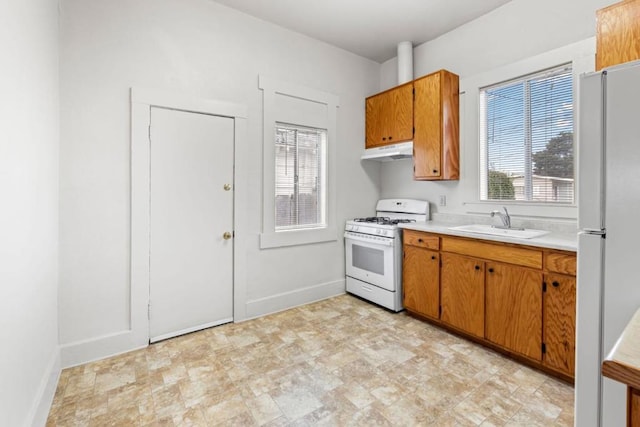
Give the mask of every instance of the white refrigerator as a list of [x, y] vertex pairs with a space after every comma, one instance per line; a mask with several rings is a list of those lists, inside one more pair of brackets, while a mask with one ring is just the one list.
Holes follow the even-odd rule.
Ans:
[[579, 427], [611, 427], [624, 426], [626, 418], [626, 386], [602, 377], [600, 373], [602, 360], [612, 348], [629, 319], [640, 306], [640, 61], [581, 76], [579, 84], [578, 184], [578, 258], [575, 405], [575, 425]]

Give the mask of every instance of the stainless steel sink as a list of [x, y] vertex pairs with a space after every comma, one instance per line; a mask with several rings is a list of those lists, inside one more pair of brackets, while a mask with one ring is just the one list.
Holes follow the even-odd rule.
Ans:
[[532, 229], [520, 229], [514, 228], [506, 229], [484, 224], [473, 224], [469, 225], [465, 225], [448, 228], [451, 230], [461, 231], [471, 233], [491, 235], [512, 237], [516, 238], [529, 239], [542, 236], [549, 233], [549, 231]]

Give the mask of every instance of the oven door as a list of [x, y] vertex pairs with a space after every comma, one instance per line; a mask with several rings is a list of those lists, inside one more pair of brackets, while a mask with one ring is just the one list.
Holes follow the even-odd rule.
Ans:
[[395, 239], [382, 237], [372, 236], [350, 232], [345, 232], [346, 275], [385, 289], [391, 291], [395, 291], [394, 280], [394, 253]]

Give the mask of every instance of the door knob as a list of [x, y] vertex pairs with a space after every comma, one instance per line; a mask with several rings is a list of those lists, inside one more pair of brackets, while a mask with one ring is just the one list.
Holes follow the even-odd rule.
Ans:
[[232, 187], [231, 184], [224, 184], [224, 187], [223, 187], [225, 191], [227, 191], [231, 190]]
[[232, 235], [230, 232], [224, 232], [223, 237], [224, 240], [228, 240], [231, 239]]

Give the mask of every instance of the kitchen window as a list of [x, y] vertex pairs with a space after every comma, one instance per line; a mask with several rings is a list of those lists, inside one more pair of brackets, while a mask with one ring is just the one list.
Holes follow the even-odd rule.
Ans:
[[276, 231], [318, 227], [326, 227], [325, 203], [326, 197], [326, 155], [327, 133], [326, 129], [318, 129], [281, 123], [277, 123], [275, 138], [275, 227]]
[[574, 166], [574, 132], [573, 77], [571, 64], [555, 67], [480, 89], [480, 199], [488, 201], [519, 201], [561, 204], [573, 204], [575, 197]]
[[340, 235], [336, 226], [336, 126], [339, 97], [327, 92], [259, 75], [259, 87], [263, 93], [262, 200], [263, 221], [260, 236], [260, 248], [264, 249], [336, 241]]

